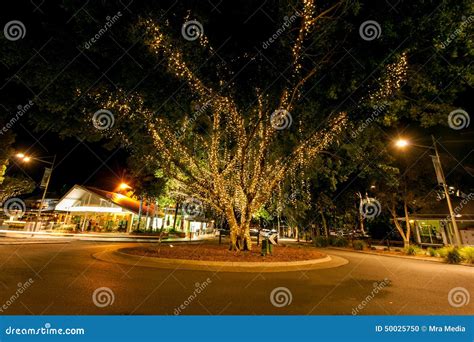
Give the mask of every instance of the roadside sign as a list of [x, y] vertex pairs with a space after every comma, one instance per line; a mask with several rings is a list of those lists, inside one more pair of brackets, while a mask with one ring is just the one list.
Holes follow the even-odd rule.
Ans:
[[439, 185], [443, 185], [444, 184], [442, 175], [442, 171], [440, 162], [436, 156], [431, 156], [435, 171], [437, 179]]
[[48, 182], [51, 175], [52, 169], [50, 168], [45, 168], [44, 172], [43, 177], [40, 184], [40, 188], [45, 188]]

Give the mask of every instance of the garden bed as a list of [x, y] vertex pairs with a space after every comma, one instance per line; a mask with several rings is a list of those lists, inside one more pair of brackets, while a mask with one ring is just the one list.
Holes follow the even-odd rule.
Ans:
[[326, 255], [312, 248], [295, 247], [285, 246], [273, 246], [273, 255], [260, 256], [260, 246], [254, 245], [252, 251], [229, 251], [227, 244], [220, 245], [205, 243], [200, 244], [179, 245], [163, 244], [159, 246], [125, 248], [118, 250], [122, 253], [141, 256], [171, 259], [185, 259], [190, 260], [213, 261], [242, 262], [286, 262], [319, 259], [326, 257]]

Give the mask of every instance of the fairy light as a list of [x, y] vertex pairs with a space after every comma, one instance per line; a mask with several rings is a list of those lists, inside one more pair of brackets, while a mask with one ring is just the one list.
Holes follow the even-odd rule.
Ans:
[[369, 95], [369, 99], [373, 101], [380, 101], [388, 98], [392, 96], [396, 91], [400, 89], [402, 85], [406, 82], [407, 77], [408, 61], [407, 53], [403, 52], [395, 63], [388, 64], [385, 69], [385, 74], [377, 78], [377, 82], [379, 86], [377, 90]]
[[[277, 143], [275, 139], [278, 133], [270, 124], [269, 116], [275, 109], [271, 107], [268, 94], [263, 94], [260, 89], [256, 89], [257, 104], [250, 111], [251, 115], [242, 115], [234, 99], [223, 95], [203, 82], [188, 65], [181, 51], [174, 46], [157, 23], [150, 19], [144, 19], [140, 23], [147, 33], [146, 42], [151, 52], [165, 59], [168, 71], [178, 79], [185, 81], [201, 106], [205, 104], [211, 120], [209, 130], [205, 136], [194, 135], [192, 140], [176, 136], [172, 123], [167, 120], [165, 115], [156, 113], [147, 107], [142, 96], [136, 93], [127, 93], [121, 89], [116, 89], [112, 92], [102, 91], [90, 95], [93, 101], [117, 114], [117, 123], [127, 120], [137, 120], [143, 122], [154, 146], [158, 152], [146, 156], [149, 162], [155, 161], [157, 165], [167, 165], [167, 171], [171, 177], [175, 179], [183, 192], [190, 193], [211, 206], [217, 211], [225, 215], [231, 226], [231, 238], [234, 243], [238, 234], [244, 234], [247, 239], [250, 220], [253, 214], [272, 199], [276, 190], [280, 194], [276, 195], [281, 201], [282, 183], [293, 180], [297, 174], [301, 177], [300, 189], [309, 191], [309, 183], [304, 171], [323, 149], [333, 142], [336, 137], [346, 125], [347, 117], [345, 113], [340, 113], [327, 123], [327, 128], [304, 137], [304, 123], [299, 120], [298, 131], [302, 142], [296, 145], [291, 154], [277, 157], [272, 149]], [[304, 0], [301, 27], [292, 52], [294, 63], [295, 75], [301, 70], [300, 57], [303, 41], [314, 25], [314, 0]], [[118, 124], [114, 129], [117, 135], [130, 145], [130, 139], [125, 129]], [[293, 92], [285, 88], [280, 98], [280, 103], [288, 105]], [[206, 37], [200, 39], [203, 46], [212, 50]], [[294, 192], [298, 188], [295, 183]], [[240, 224], [236, 212], [240, 217]]]

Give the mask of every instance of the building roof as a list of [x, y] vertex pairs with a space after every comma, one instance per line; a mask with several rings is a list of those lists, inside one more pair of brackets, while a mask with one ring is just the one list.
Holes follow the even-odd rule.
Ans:
[[[105, 199], [109, 200], [113, 203], [133, 213], [138, 214], [140, 205], [140, 201], [124, 195], [123, 194], [107, 191], [93, 187], [83, 186], [88, 190], [96, 194]], [[148, 212], [149, 216], [154, 214], [154, 205], [147, 205], [143, 202], [142, 209], [142, 213], [144, 216]]]
[[[95, 210], [102, 212], [108, 212], [112, 213], [123, 212], [128, 212], [138, 214], [140, 205], [140, 201], [122, 194], [108, 191], [92, 187], [78, 185], [74, 185], [59, 201], [56, 206], [56, 210], [63, 211], [89, 211], [93, 212]], [[100, 206], [87, 204], [84, 205], [82, 198], [87, 193], [93, 195], [108, 203], [100, 203]], [[143, 215], [149, 214], [150, 216], [154, 214], [154, 205], [144, 205], [143, 203], [142, 210]]]

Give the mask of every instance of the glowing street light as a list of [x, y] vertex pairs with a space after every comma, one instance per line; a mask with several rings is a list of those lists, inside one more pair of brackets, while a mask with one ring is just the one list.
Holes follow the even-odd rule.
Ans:
[[409, 145], [410, 144], [408, 140], [404, 139], [400, 139], [402, 138], [398, 139], [395, 143], [395, 146], [399, 148], [403, 148]]
[[131, 189], [131, 185], [130, 187], [127, 183], [122, 182], [119, 186], [120, 191], [121, 190], [124, 190]]
[[18, 157], [21, 161], [26, 162], [32, 161], [30, 160], [33, 158], [23, 153], [17, 153], [16, 155], [17, 159]]

